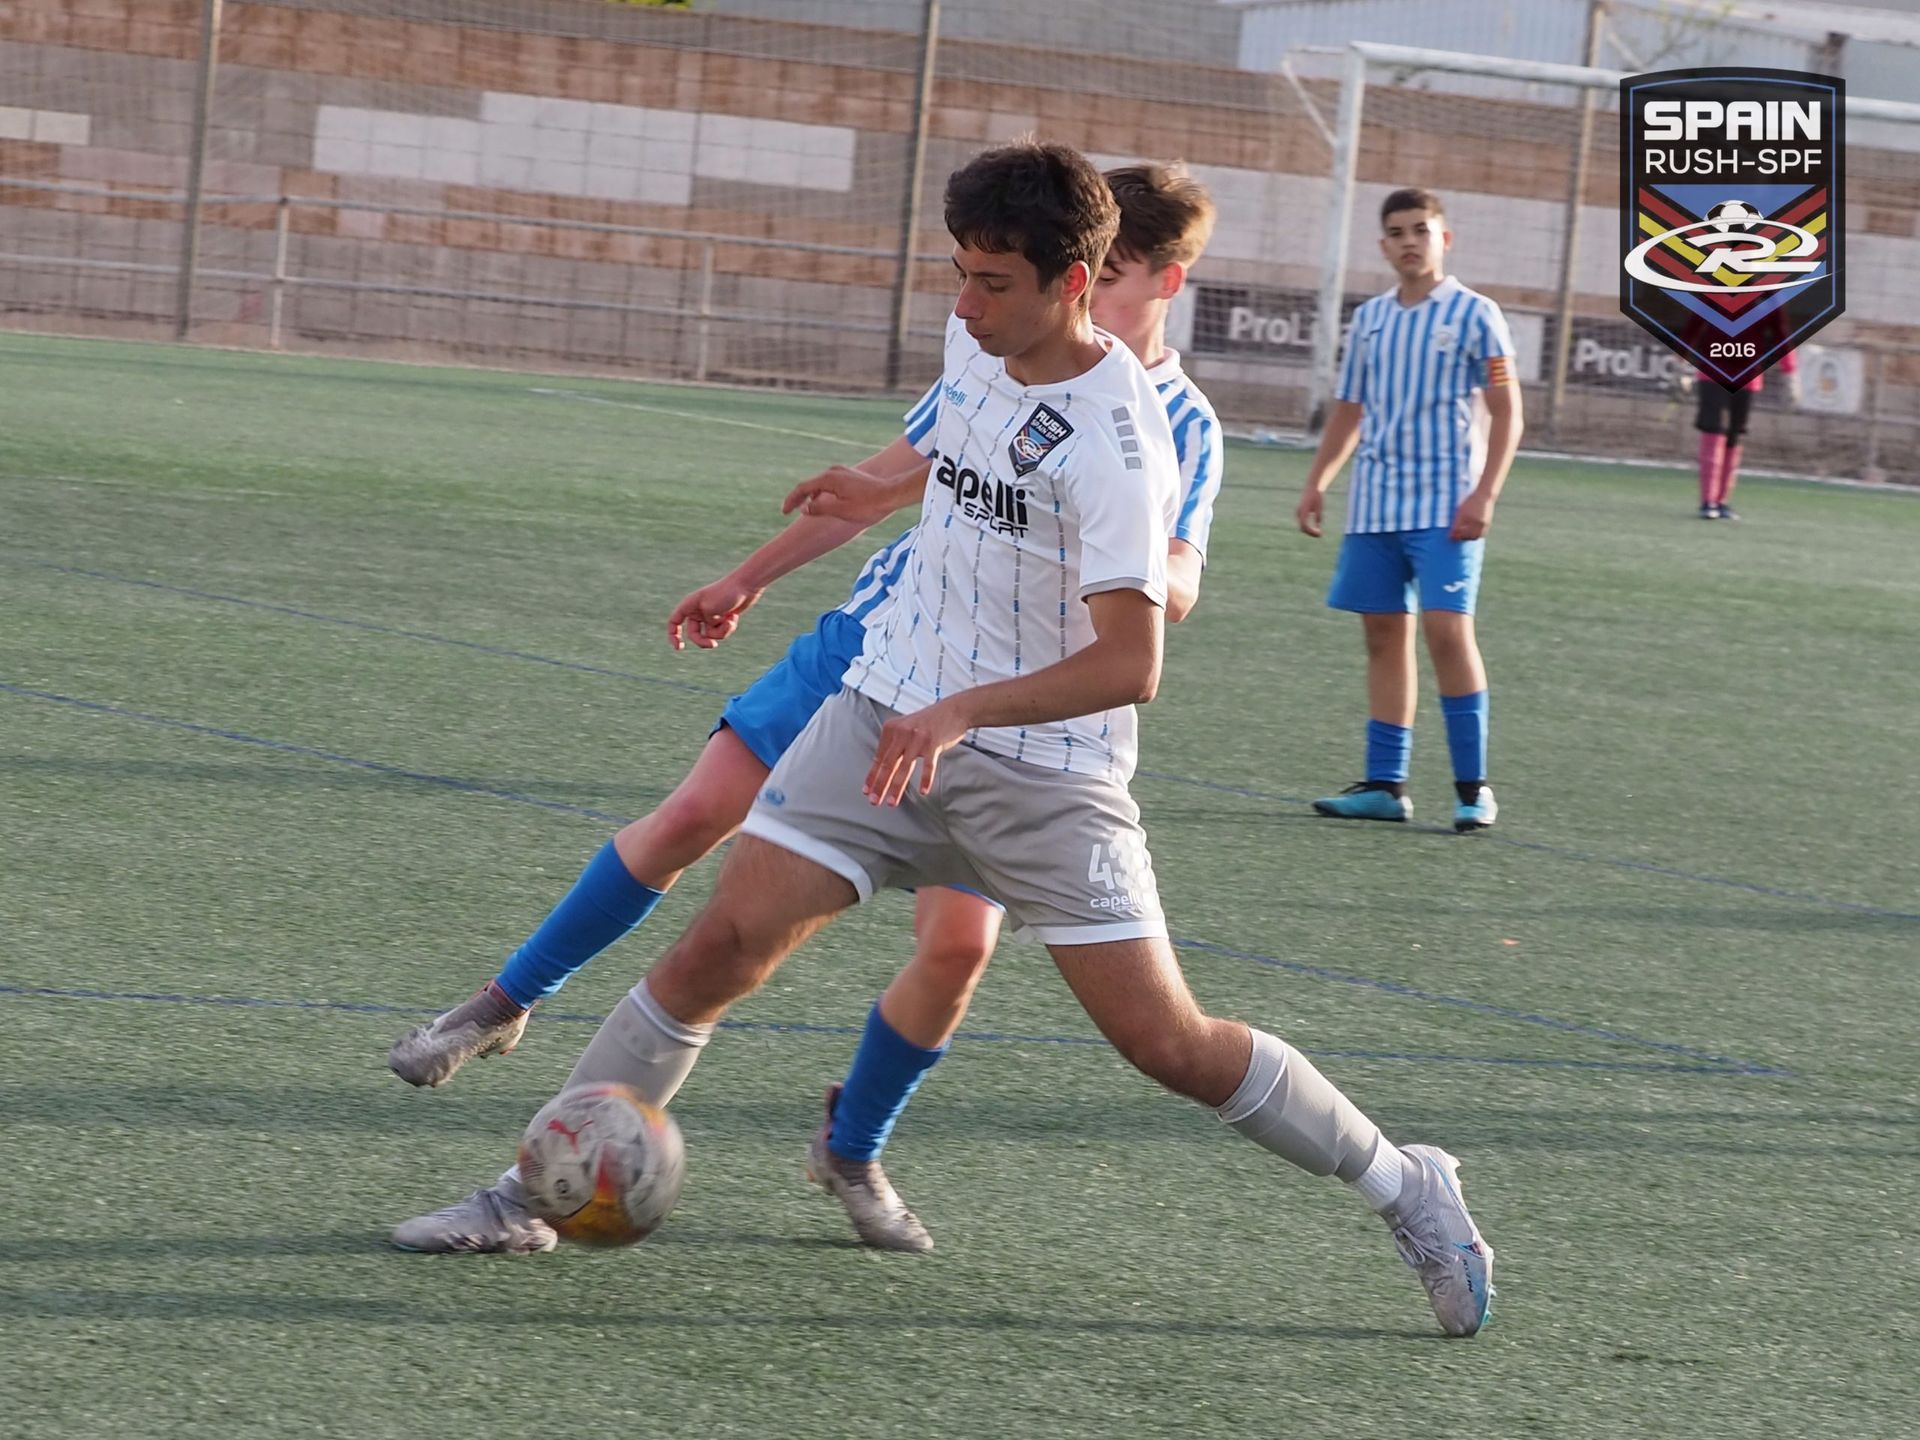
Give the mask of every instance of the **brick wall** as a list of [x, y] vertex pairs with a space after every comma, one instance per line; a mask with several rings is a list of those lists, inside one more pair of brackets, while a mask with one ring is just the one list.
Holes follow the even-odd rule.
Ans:
[[[386, 7], [306, 1], [228, 4], [206, 179], [211, 194], [251, 198], [208, 206], [196, 334], [230, 343], [263, 344], [271, 307], [266, 275], [285, 216], [288, 272], [338, 288], [295, 287], [285, 294], [286, 343], [383, 353], [692, 374], [702, 358], [708, 376], [867, 387], [880, 379], [919, 52], [913, 36], [555, 0], [514, 7], [518, 28], [361, 13]], [[123, 333], [165, 333], [180, 242], [179, 207], [138, 194], [185, 185], [200, 7], [198, 0], [0, 0], [0, 177], [104, 187], [105, 196], [0, 188], [0, 253], [95, 261], [91, 269], [0, 261], [0, 323]], [[981, 145], [1033, 128], [1106, 158], [1183, 156], [1216, 191], [1222, 222], [1199, 277], [1293, 288], [1318, 283], [1329, 155], [1320, 131], [1287, 81], [1218, 67], [951, 40], [940, 47], [918, 249], [943, 254], [937, 194], [946, 172]], [[1464, 278], [1514, 307], [1552, 308], [1573, 129], [1566, 110], [1375, 87], [1361, 153], [1361, 213], [1385, 188], [1414, 178], [1448, 195]], [[1920, 177], [1909, 155], [1858, 152], [1850, 174], [1855, 265], [1909, 278], [1920, 271]], [[1220, 367], [1214, 386], [1230, 412], [1287, 423], [1300, 418], [1299, 374]], [[930, 362], [948, 287], [944, 261], [916, 267], [915, 358]], [[1578, 308], [1595, 316], [1613, 313], [1613, 263], [1606, 240], [1584, 245]], [[1603, 142], [1593, 158], [1582, 231], [1611, 235], [1616, 166]], [[1914, 314], [1858, 307], [1847, 324], [1920, 345]], [[1353, 246], [1353, 287], [1386, 282], [1361, 224]], [[1893, 382], [1920, 389], [1920, 359], [1897, 357]], [[755, 237], [866, 253], [765, 248]], [[1330, 116], [1331, 86], [1309, 82], [1308, 94]], [[425, 214], [384, 213], [330, 202], [412, 208]], [[1593, 398], [1595, 424], [1613, 424], [1603, 397]]]

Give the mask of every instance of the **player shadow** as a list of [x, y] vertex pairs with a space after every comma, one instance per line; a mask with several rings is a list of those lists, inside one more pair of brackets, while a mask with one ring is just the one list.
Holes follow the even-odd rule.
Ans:
[[230, 1233], [179, 1235], [156, 1234], [91, 1238], [65, 1236], [0, 1238], [0, 1267], [36, 1264], [82, 1264], [118, 1260], [182, 1261], [285, 1258], [307, 1256], [338, 1257], [384, 1253], [391, 1248], [381, 1234], [356, 1229], [327, 1232], [247, 1235]]
[[[1501, 1110], [1475, 1107], [1471, 1140], [1476, 1153], [1494, 1155], [1531, 1151], [1568, 1155], [1713, 1155], [1766, 1161], [1848, 1159], [1903, 1161], [1920, 1159], [1920, 1147], [1855, 1140], [1795, 1140], [1795, 1132], [1813, 1127], [1837, 1125], [1910, 1126], [1920, 1122], [1905, 1116], [1884, 1119], [1847, 1113], [1810, 1111], [1781, 1115], [1743, 1115], [1712, 1111], [1598, 1113], [1590, 1111]], [[1373, 1117], [1391, 1134], [1417, 1136], [1456, 1132], [1460, 1122], [1458, 1110], [1382, 1105]], [[1714, 1130], [1746, 1127], [1742, 1136], [1716, 1135]], [[1887, 1141], [1909, 1141], [1905, 1134], [1888, 1134]]]
[[[780, 1313], [763, 1307], [752, 1312], [719, 1314], [660, 1310], [624, 1310], [518, 1304], [486, 1309], [437, 1310], [423, 1305], [417, 1293], [389, 1298], [301, 1294], [283, 1290], [272, 1293], [147, 1291], [91, 1289], [0, 1289], [0, 1311], [15, 1319], [98, 1319], [392, 1325], [513, 1327], [658, 1330], [670, 1335], [690, 1331], [778, 1330], [896, 1337], [905, 1323], [918, 1330], [987, 1335], [1027, 1333], [1046, 1336], [1120, 1336], [1264, 1341], [1381, 1342], [1443, 1342], [1446, 1338], [1435, 1330], [1269, 1321], [1155, 1320], [1149, 1317], [1078, 1318], [1000, 1310], [954, 1313]], [[395, 1265], [520, 1265], [528, 1262], [519, 1258], [406, 1256], [395, 1253]]]
[[[0, 1084], [0, 1112], [17, 1121], [78, 1130], [98, 1128], [163, 1131], [233, 1129], [267, 1136], [305, 1133], [378, 1136], [400, 1146], [419, 1138], [483, 1136], [508, 1147], [545, 1097], [491, 1086], [480, 1077], [462, 1093], [430, 1094], [397, 1082], [328, 1089], [289, 1084], [86, 1085], [56, 1082]], [[1201, 1108], [1149, 1091], [1087, 1101], [1025, 1096], [1012, 1103], [959, 1095], [914, 1109], [913, 1141], [975, 1143], [1005, 1138], [1110, 1140], [1118, 1143], [1219, 1142], [1219, 1128]], [[713, 1097], [681, 1100], [673, 1109], [691, 1142], [744, 1146], [811, 1136], [819, 1113], [812, 1103]]]
[[502, 1093], [470, 1100], [435, 1102], [395, 1081], [391, 1087], [328, 1090], [299, 1086], [196, 1085], [97, 1087], [57, 1083], [0, 1085], [0, 1110], [17, 1120], [79, 1130], [96, 1128], [177, 1131], [184, 1129], [236, 1129], [268, 1136], [308, 1133], [381, 1136], [403, 1145], [409, 1135], [489, 1135], [508, 1143], [540, 1103], [537, 1099]]

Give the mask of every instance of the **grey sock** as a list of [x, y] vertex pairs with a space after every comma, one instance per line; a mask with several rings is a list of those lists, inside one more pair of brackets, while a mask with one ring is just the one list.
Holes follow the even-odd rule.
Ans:
[[[595, 1033], [562, 1088], [599, 1083], [617, 1083], [630, 1086], [649, 1103], [663, 1109], [675, 1095], [716, 1028], [712, 1025], [687, 1025], [672, 1018], [653, 1000], [643, 979], [624, 997]], [[501, 1174], [497, 1183], [517, 1203], [525, 1203], [517, 1163]]]
[[662, 1109], [672, 1100], [714, 1032], [714, 1025], [687, 1025], [671, 1017], [654, 1001], [642, 979], [616, 1007], [593, 1036], [567, 1080], [565, 1088], [594, 1083], [620, 1083], [632, 1087], [647, 1102]]

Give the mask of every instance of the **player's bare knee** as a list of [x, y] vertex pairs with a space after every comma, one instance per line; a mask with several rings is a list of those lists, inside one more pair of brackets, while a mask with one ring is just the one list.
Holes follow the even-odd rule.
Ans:
[[[724, 904], [715, 903], [701, 913], [649, 974], [649, 987], [666, 1003], [670, 994], [689, 1013], [705, 1013], [715, 1007], [724, 1008], [758, 989], [778, 962], [767, 946], [755, 944], [750, 932]], [[669, 1013], [683, 1013], [668, 1002]]]
[[922, 940], [918, 946], [912, 963], [920, 978], [930, 986], [957, 997], [969, 996], [977, 984], [991, 957], [993, 946], [970, 938], [960, 939], [933, 936]]
[[666, 863], [685, 868], [711, 852], [739, 825], [742, 816], [723, 813], [714, 798], [702, 792], [675, 791], [648, 819], [637, 823], [649, 827], [648, 838], [651, 848]]
[[1409, 615], [1365, 615], [1363, 619], [1363, 633], [1368, 657], [1379, 660], [1396, 659], [1405, 654], [1412, 634], [1412, 621]]
[[1192, 1098], [1205, 1086], [1207, 1071], [1196, 1037], [1191, 1033], [1144, 1029], [1139, 1032], [1110, 1037], [1127, 1061], [1148, 1077], [1172, 1092]]

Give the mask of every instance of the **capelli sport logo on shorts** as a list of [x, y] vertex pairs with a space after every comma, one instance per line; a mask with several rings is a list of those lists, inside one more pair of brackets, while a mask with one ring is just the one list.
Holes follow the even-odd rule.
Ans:
[[955, 505], [961, 514], [997, 532], [1018, 535], [1026, 535], [1030, 522], [1027, 490], [987, 477], [943, 454], [936, 475], [939, 483], [954, 492]]
[[1706, 67], [1630, 76], [1621, 81], [1621, 305], [1623, 313], [1730, 392], [1743, 387], [1844, 311], [1844, 81], [1798, 71]]

